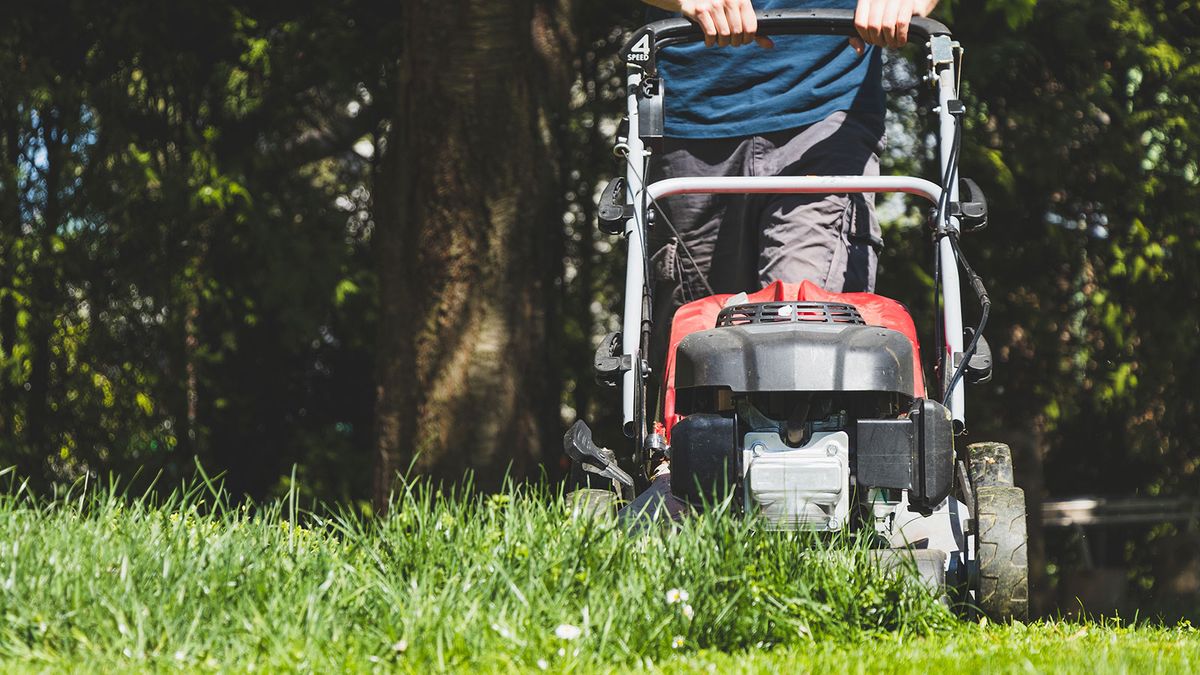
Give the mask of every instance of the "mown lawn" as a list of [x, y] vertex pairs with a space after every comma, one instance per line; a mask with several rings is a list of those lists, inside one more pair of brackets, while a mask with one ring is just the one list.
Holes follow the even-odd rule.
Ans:
[[969, 624], [917, 638], [894, 636], [863, 636], [846, 640], [829, 640], [810, 645], [796, 645], [768, 652], [704, 653], [681, 655], [643, 670], [677, 673], [787, 673], [791, 672], [910, 673], [954, 672], [975, 673], [1200, 673], [1200, 638], [1190, 626], [1160, 627], [1123, 627], [1115, 623], [1097, 624], [1041, 622], [1023, 626], [981, 626]]
[[264, 507], [233, 506], [218, 492], [202, 484], [168, 498], [130, 498], [115, 491], [78, 487], [53, 499], [35, 498], [15, 486], [0, 495], [0, 666], [7, 670], [91, 670], [512, 671], [794, 672], [799, 671], [913, 672], [942, 666], [983, 670], [1186, 672], [1200, 667], [1200, 640], [1189, 627], [1158, 628], [1070, 623], [996, 627], [961, 622], [906, 575], [881, 573], [853, 541], [832, 545], [803, 536], [757, 534], [745, 520], [715, 516], [694, 519], [675, 531], [629, 536], [609, 523], [573, 517], [559, 497], [519, 489], [491, 497], [461, 498], [415, 487], [399, 495], [389, 518], [311, 514], [287, 499]]

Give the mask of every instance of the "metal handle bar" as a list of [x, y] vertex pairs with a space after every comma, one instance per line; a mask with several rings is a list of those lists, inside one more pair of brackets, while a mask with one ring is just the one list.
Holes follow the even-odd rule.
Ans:
[[802, 194], [824, 194], [878, 192], [903, 192], [923, 197], [935, 204], [939, 201], [943, 190], [933, 182], [916, 177], [902, 176], [770, 176], [764, 177], [684, 177], [667, 179], [655, 182], [647, 187], [647, 194], [652, 200], [675, 195], [704, 193], [717, 194], [733, 193], [748, 194], [783, 193]]
[[[757, 11], [758, 33], [765, 35], [795, 35], [799, 34], [857, 36], [858, 32], [854, 25], [854, 10], [834, 9], [812, 9], [814, 10]], [[650, 23], [637, 30], [621, 52], [627, 64], [646, 67], [650, 71], [654, 70], [655, 57], [659, 49], [671, 45], [703, 39], [703, 33], [698, 25], [686, 18], [671, 18]], [[910, 25], [910, 37], [923, 42], [933, 36], [951, 36], [950, 30], [941, 22], [925, 17], [913, 16]]]

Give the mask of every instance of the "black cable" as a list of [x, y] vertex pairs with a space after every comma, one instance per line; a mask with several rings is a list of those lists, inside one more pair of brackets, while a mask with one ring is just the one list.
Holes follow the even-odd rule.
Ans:
[[[644, 163], [642, 175], [637, 175], [642, 184], [641, 197], [643, 201], [649, 197], [650, 203], [656, 208], [657, 217], [661, 217], [676, 239], [678, 246], [682, 248], [684, 252], [709, 295], [716, 295], [708, 280], [678, 231], [666, 214], [666, 210], [660, 205], [656, 198], [650, 196], [645, 177], [648, 172], [648, 166], [649, 158], [647, 157]], [[690, 291], [681, 278], [681, 285], [685, 293], [690, 296]], [[643, 213], [647, 212], [643, 207]]]
[[[952, 142], [947, 164], [940, 183], [943, 188], [939, 196], [934, 215], [935, 233], [933, 241], [934, 289], [934, 315], [940, 318], [942, 314], [942, 267], [939, 246], [941, 238], [950, 230], [948, 209], [950, 192], [950, 183], [956, 166], [960, 145], [960, 130], [955, 117], [956, 125], [955, 136]], [[940, 358], [944, 358], [946, 343], [949, 337], [945, 335], [944, 321], [937, 321], [935, 333], [935, 349]]]
[[968, 363], [976, 352], [978, 343], [985, 329], [990, 312], [990, 299], [981, 277], [971, 268], [965, 256], [959, 247], [957, 234], [950, 234], [949, 238], [957, 260], [967, 275], [970, 283], [980, 303], [981, 309], [981, 317], [975, 329], [970, 342], [963, 353], [962, 360], [956, 369], [947, 388], [943, 406], [948, 407], [955, 387], [962, 378]]
[[939, 250], [937, 244], [938, 239], [934, 237], [934, 245], [931, 249], [934, 274], [933, 303], [934, 316], [936, 317], [934, 334], [935, 340], [935, 352], [941, 358], [945, 351], [946, 338], [944, 321], [941, 320], [943, 315], [942, 308], [942, 269]]
[[[649, 159], [648, 155], [643, 155], [642, 173], [638, 176], [643, 186], [641, 193], [637, 197], [641, 202], [643, 216], [640, 229], [634, 228], [641, 238], [643, 257], [643, 273], [644, 277], [643, 286], [645, 292], [651, 298], [650, 302], [653, 303], [653, 282], [650, 263], [651, 255], [646, 234], [647, 228], [646, 216], [647, 212], [646, 203], [645, 176], [648, 175]], [[651, 318], [654, 316], [651, 307]], [[635, 167], [634, 174], [638, 173]]]
[[955, 388], [964, 375], [967, 364], [974, 355], [986, 325], [990, 312], [990, 299], [981, 277], [973, 270], [959, 246], [958, 231], [950, 226], [948, 207], [950, 202], [950, 182], [953, 177], [961, 147], [961, 120], [954, 116], [955, 130], [949, 158], [942, 182], [943, 190], [939, 199], [937, 220], [938, 228], [935, 240], [939, 241], [944, 237], [949, 239], [955, 259], [964, 272], [980, 304], [981, 310], [980, 320], [974, 330], [971, 340], [962, 354], [962, 360], [955, 369], [946, 389], [942, 405], [948, 408]]
[[943, 189], [937, 205], [937, 219], [939, 236], [950, 230], [950, 218], [949, 209], [951, 189], [951, 181], [955, 176], [961, 143], [961, 120], [954, 116], [955, 131], [947, 164], [941, 183]]
[[[658, 205], [657, 200], [651, 200], [659, 215], [675, 237], [678, 247], [681, 247], [690, 262], [697, 276], [703, 284], [709, 296], [715, 295], [715, 291], [712, 288], [706, 276], [701, 270], [699, 265], [693, 256], [681, 235], [667, 216], [664, 209]], [[686, 285], [682, 284], [686, 289]], [[689, 289], [688, 294], [691, 295]]]

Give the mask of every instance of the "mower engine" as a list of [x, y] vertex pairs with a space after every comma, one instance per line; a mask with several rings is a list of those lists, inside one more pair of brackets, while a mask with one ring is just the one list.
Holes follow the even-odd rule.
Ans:
[[850, 503], [849, 435], [844, 431], [816, 433], [805, 447], [792, 448], [783, 443], [778, 434], [771, 432], [753, 432], [745, 435], [742, 454], [744, 505], [747, 510], [757, 507], [767, 522], [780, 529], [840, 530], [847, 523]]
[[671, 447], [672, 491], [691, 503], [715, 502], [731, 496], [748, 511], [755, 511], [774, 528], [836, 531], [847, 527], [858, 503], [870, 510], [866, 500], [871, 488], [905, 493], [910, 510], [928, 513], [950, 493], [954, 466], [953, 435], [949, 411], [938, 403], [915, 397], [913, 343], [899, 331], [867, 324], [853, 305], [821, 302], [770, 302], [734, 305], [721, 310], [715, 328], [689, 334], [677, 346], [675, 366], [675, 411], [685, 416], [673, 426]]

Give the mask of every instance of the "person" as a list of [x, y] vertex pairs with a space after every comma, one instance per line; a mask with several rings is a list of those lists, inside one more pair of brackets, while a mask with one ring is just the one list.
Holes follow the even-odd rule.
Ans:
[[[938, 1], [930, 0], [642, 0], [652, 6], [650, 20], [681, 14], [701, 27], [705, 43], [677, 45], [659, 52], [658, 65], [665, 87], [666, 116], [663, 151], [652, 160], [650, 180], [688, 176], [829, 175], [878, 175], [884, 138], [881, 47], [904, 47], [912, 17], [928, 15]], [[835, 195], [687, 195], [664, 200], [664, 214], [671, 227], [654, 226], [648, 244], [652, 254], [654, 329], [649, 357], [653, 373], [663, 373], [672, 316], [682, 304], [711, 294], [755, 291], [775, 281], [798, 282], [807, 279], [832, 292], [873, 291], [881, 235], [871, 194]], [[813, 8], [854, 9], [857, 37], [759, 35], [755, 10], [796, 10]], [[669, 466], [665, 461], [654, 474], [668, 479]], [[662, 402], [652, 391], [649, 400]]]
[[[657, 57], [666, 92], [665, 140], [662, 154], [652, 160], [650, 181], [679, 176], [832, 175], [877, 175], [884, 138], [884, 102], [880, 48], [904, 46], [912, 16], [925, 16], [938, 4], [936, 0], [647, 0], [652, 20], [679, 13], [700, 25], [706, 41], [667, 48]], [[662, 372], [671, 320], [680, 305], [711, 294], [755, 291], [774, 281], [797, 282], [807, 279], [832, 292], [874, 291], [878, 250], [883, 246], [872, 194], [835, 195], [688, 195], [664, 200], [664, 214], [672, 227], [653, 227], [648, 244], [652, 254], [654, 330], [650, 359], [654, 372]], [[858, 37], [759, 35], [755, 10], [794, 10], [811, 8], [854, 9]]]

